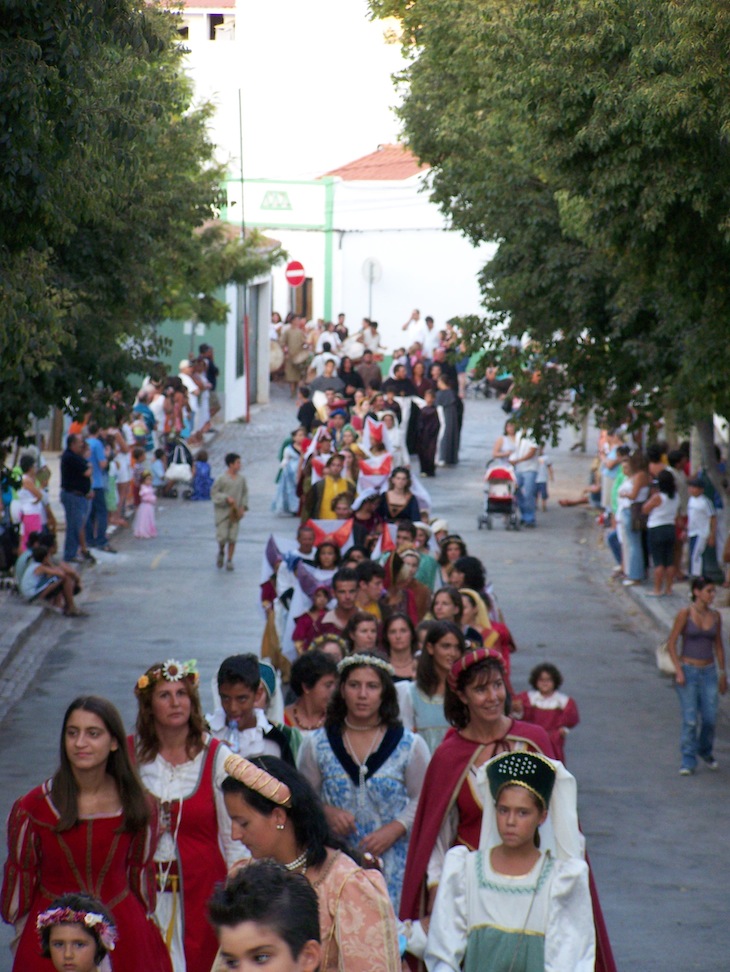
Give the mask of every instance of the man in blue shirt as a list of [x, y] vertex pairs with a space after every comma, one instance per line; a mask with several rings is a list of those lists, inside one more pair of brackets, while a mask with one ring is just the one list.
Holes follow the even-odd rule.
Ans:
[[109, 464], [105, 446], [98, 437], [99, 427], [97, 422], [93, 420], [88, 423], [87, 429], [88, 433], [87, 443], [90, 450], [92, 503], [88, 521], [87, 542], [89, 546], [111, 553], [117, 552], [110, 546], [106, 536], [107, 522], [106, 489], [108, 478], [107, 470]]

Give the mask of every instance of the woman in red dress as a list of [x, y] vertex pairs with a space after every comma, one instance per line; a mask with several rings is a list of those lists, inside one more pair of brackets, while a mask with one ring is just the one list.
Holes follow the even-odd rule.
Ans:
[[171, 972], [172, 966], [157, 926], [151, 916], [156, 905], [152, 854], [156, 841], [155, 809], [147, 799], [127, 753], [123, 723], [115, 707], [105, 699], [91, 696], [75, 699], [65, 713], [61, 737], [60, 766], [53, 778], [17, 800], [11, 812], [8, 829], [9, 856], [6, 863], [2, 893], [2, 918], [15, 925], [20, 935], [13, 965], [14, 972], [45, 972], [50, 965], [40, 954], [35, 920], [58, 896], [75, 890], [97, 897], [112, 913], [120, 938], [114, 953], [114, 972]]
[[210, 972], [217, 952], [217, 939], [206, 918], [206, 904], [217, 882], [225, 880], [228, 864], [239, 856], [231, 837], [231, 825], [219, 787], [226, 775], [222, 764], [231, 751], [207, 732], [197, 687], [199, 678], [195, 662], [168, 661], [154, 664], [138, 679], [135, 689], [139, 707], [135, 736], [127, 740], [136, 760], [143, 785], [155, 799], [160, 814], [160, 837], [154, 854], [157, 873], [157, 917], [172, 958], [175, 972]]

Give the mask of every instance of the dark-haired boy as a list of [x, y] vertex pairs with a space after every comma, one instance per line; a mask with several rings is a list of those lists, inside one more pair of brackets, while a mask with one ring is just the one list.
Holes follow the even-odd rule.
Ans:
[[218, 692], [220, 703], [213, 714], [206, 717], [214, 737], [231, 745], [243, 757], [252, 758], [264, 755], [274, 755], [294, 766], [295, 760], [288, 738], [282, 727], [271, 724], [261, 708], [256, 707], [263, 693], [258, 656], [251, 653], [230, 656], [223, 661], [219, 668], [217, 676]]

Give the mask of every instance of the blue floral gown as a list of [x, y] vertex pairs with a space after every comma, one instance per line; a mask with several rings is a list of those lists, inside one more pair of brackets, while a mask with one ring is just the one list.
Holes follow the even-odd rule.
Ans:
[[357, 765], [345, 747], [340, 726], [315, 730], [305, 741], [300, 754], [299, 769], [319, 793], [324, 803], [351, 812], [356, 819], [356, 832], [347, 839], [355, 846], [364, 837], [386, 824], [398, 819], [407, 830], [383, 855], [384, 875], [394, 910], [398, 912], [410, 832], [426, 767], [430, 756], [427, 746], [421, 738], [400, 726], [387, 729], [380, 746], [367, 760], [362, 768]]

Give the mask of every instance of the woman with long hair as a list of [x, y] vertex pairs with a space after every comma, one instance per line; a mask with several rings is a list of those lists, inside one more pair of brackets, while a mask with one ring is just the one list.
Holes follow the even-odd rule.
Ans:
[[344, 630], [344, 634], [349, 643], [349, 652], [365, 652], [378, 653], [378, 621], [374, 615], [366, 611], [357, 610], [350, 618]]
[[417, 523], [421, 518], [418, 502], [412, 491], [411, 473], [406, 467], [398, 466], [393, 469], [388, 482], [388, 489], [381, 496], [378, 512], [386, 522], [394, 523], [401, 519]]
[[302, 451], [306, 433], [305, 429], [300, 426], [291, 432], [280, 448], [279, 460], [280, 464], [276, 479], [276, 492], [270, 509], [278, 514], [298, 516], [300, 507], [300, 500], [296, 488], [302, 461]]
[[114, 956], [114, 972], [136, 972], [143, 967], [151, 972], [170, 972], [172, 966], [153, 916], [156, 896], [152, 855], [156, 840], [156, 816], [129, 757], [121, 715], [108, 700], [91, 695], [75, 699], [66, 710], [61, 731], [59, 767], [53, 777], [14, 803], [8, 826], [9, 855], [6, 862], [2, 895], [2, 918], [17, 925], [19, 939], [13, 965], [14, 972], [42, 972], [49, 966], [38, 950], [36, 923], [38, 915], [47, 910], [55, 898], [73, 891], [94, 895], [112, 911], [121, 937]]
[[466, 643], [460, 627], [449, 621], [427, 623], [424, 645], [418, 658], [415, 681], [399, 684], [397, 688], [401, 717], [404, 725], [421, 736], [432, 754], [442, 741], [449, 727], [444, 712], [444, 704], [446, 680], [453, 664], [465, 653]]
[[[682, 713], [680, 776], [694, 775], [699, 756], [711, 770], [717, 770], [718, 764], [714, 755], [714, 742], [718, 703], [718, 693], [724, 695], [727, 690], [727, 675], [722, 637], [720, 613], [713, 608], [716, 585], [706, 577], [692, 579], [690, 606], [680, 610], [676, 616], [667, 646], [670, 657], [675, 667], [675, 682]], [[681, 655], [679, 651], [680, 637], [682, 642]]]
[[461, 596], [457, 588], [450, 586], [445, 586], [436, 591], [431, 602], [430, 617], [437, 621], [450, 621], [461, 626], [463, 607]]
[[319, 796], [303, 776], [275, 757], [263, 756], [252, 763], [238, 756], [231, 756], [225, 763], [228, 775], [222, 786], [234, 838], [246, 846], [252, 858], [274, 860], [291, 872], [303, 874], [316, 891], [318, 899], [322, 952], [321, 972], [399, 972], [400, 966], [395, 918], [382, 874], [376, 869], [362, 867], [362, 858], [331, 833]]
[[156, 801], [160, 817], [160, 836], [154, 856], [157, 873], [157, 918], [173, 960], [174, 972], [209, 972], [218, 949], [215, 935], [205, 919], [205, 905], [217, 882], [225, 878], [227, 866], [237, 855], [230, 833], [231, 825], [219, 787], [225, 777], [223, 762], [231, 751], [208, 733], [198, 691], [199, 676], [194, 660], [184, 663], [171, 659], [151, 665], [134, 686], [138, 709], [135, 735], [127, 740], [138, 766], [143, 785]]
[[415, 627], [410, 617], [405, 612], [394, 612], [384, 621], [382, 634], [383, 650], [394, 672], [394, 680], [395, 684], [405, 681], [410, 683], [415, 676], [416, 666], [416, 658], [418, 651], [418, 642]]
[[360, 849], [382, 859], [388, 891], [395, 908], [399, 902], [410, 829], [429, 755], [426, 743], [401, 725], [391, 666], [377, 655], [357, 654], [346, 658], [338, 665], [340, 680], [329, 707], [325, 727], [314, 732], [304, 741], [299, 760], [300, 771], [322, 797], [329, 825], [336, 835], [357, 843]]
[[675, 479], [668, 469], [664, 469], [658, 475], [656, 481], [656, 489], [642, 507], [642, 512], [648, 515], [647, 524], [647, 537], [649, 550], [654, 568], [654, 590], [645, 596], [659, 597], [671, 595], [675, 572], [674, 563], [674, 548], [676, 539], [675, 526], [679, 511], [680, 501]]
[[444, 584], [450, 583], [450, 577], [453, 566], [458, 559], [467, 556], [467, 548], [465, 543], [461, 537], [457, 535], [449, 535], [440, 541], [440, 550], [438, 561], [441, 568], [442, 579]]

